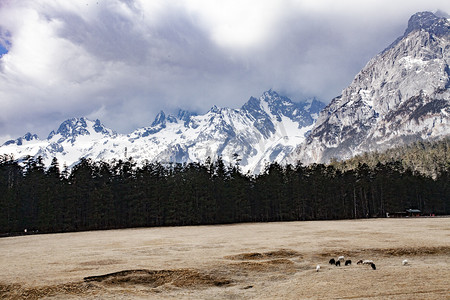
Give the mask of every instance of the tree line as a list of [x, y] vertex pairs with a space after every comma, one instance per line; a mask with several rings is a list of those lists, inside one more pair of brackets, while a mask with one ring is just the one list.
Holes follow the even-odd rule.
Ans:
[[133, 159], [117, 160], [110, 163], [83, 159], [69, 171], [66, 167], [61, 170], [58, 161], [54, 158], [49, 168], [45, 168], [41, 158], [30, 157], [20, 162], [7, 155], [1, 155], [0, 163], [0, 233], [9, 234], [27, 231], [50, 232], [62, 232], [136, 227], [189, 225], [306, 220], [326, 220], [383, 217], [389, 212], [404, 211], [408, 208], [416, 208], [427, 214], [450, 214], [450, 168], [448, 164], [439, 170], [439, 175], [433, 178], [404, 167], [400, 161], [379, 162], [372, 167], [362, 162], [353, 168], [344, 170], [333, 165], [315, 164], [305, 166], [301, 164], [283, 166], [276, 163], [269, 164], [260, 175], [245, 174], [240, 170], [238, 158], [234, 165], [226, 165], [221, 158], [214, 162], [177, 164], [146, 163], [138, 167]]
[[360, 163], [366, 163], [369, 167], [373, 168], [379, 163], [385, 163], [395, 161], [401, 162], [403, 168], [407, 169], [408, 168], [430, 177], [436, 178], [439, 174], [441, 170], [445, 169], [450, 163], [450, 136], [438, 141], [417, 141], [413, 143], [388, 149], [388, 150], [381, 152], [375, 151], [361, 154], [344, 161], [332, 161], [331, 164], [337, 168], [344, 170], [355, 169]]

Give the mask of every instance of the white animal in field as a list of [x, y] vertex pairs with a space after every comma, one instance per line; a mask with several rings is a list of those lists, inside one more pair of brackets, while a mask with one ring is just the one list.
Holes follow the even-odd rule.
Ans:
[[320, 265], [317, 265], [316, 268], [316, 272], [319, 272], [320, 268]]
[[408, 260], [406, 259], [402, 261], [402, 265], [404, 266], [409, 264]]
[[360, 264], [365, 264], [369, 265], [374, 263], [373, 260], [360, 260], [356, 263], [359, 265]]
[[345, 257], [343, 256], [339, 256], [338, 259], [340, 261], [344, 261], [345, 259]]

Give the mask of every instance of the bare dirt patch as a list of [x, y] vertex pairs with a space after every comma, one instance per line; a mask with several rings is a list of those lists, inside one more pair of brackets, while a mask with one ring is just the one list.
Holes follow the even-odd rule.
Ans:
[[355, 258], [356, 257], [382, 256], [386, 257], [421, 256], [431, 256], [438, 255], [450, 256], [450, 246], [431, 247], [425, 246], [420, 246], [416, 247], [412, 247], [386, 248], [356, 249], [350, 250], [325, 251], [317, 255], [321, 257], [326, 257], [335, 258], [339, 256], [351, 257]]
[[51, 297], [59, 295], [74, 296], [86, 296], [90, 294], [93, 295], [100, 290], [98, 287], [92, 284], [80, 282], [74, 282], [72, 283], [68, 283], [56, 285], [43, 286], [35, 287], [29, 287], [18, 284], [8, 285], [0, 284], [0, 298], [5, 299], [40, 299], [46, 297]]
[[447, 256], [450, 255], [450, 246], [433, 247], [423, 246], [425, 247], [420, 247], [412, 248], [414, 247], [402, 248], [394, 248], [376, 249], [372, 249], [373, 252], [388, 256], [412, 256], [435, 255], [443, 255]]
[[91, 281], [100, 282], [109, 285], [125, 284], [132, 285], [140, 284], [155, 288], [164, 285], [170, 284], [177, 287], [196, 287], [212, 285], [213, 286], [222, 286], [230, 284], [232, 281], [228, 279], [215, 277], [209, 274], [205, 274], [193, 269], [180, 269], [176, 270], [127, 270], [101, 275], [91, 276], [83, 278], [85, 282], [93, 282]]
[[260, 272], [267, 272], [276, 270], [285, 269], [295, 270], [294, 263], [287, 259], [274, 259], [276, 260], [260, 261], [256, 262], [252, 261], [247, 261], [235, 263], [229, 265], [230, 268], [235, 268], [241, 270]]
[[264, 260], [269, 259], [282, 258], [301, 257], [300, 253], [294, 250], [284, 249], [280, 249], [282, 250], [277, 250], [260, 253], [258, 252], [236, 254], [238, 255], [225, 256], [226, 259], [235, 260]]
[[96, 266], [111, 265], [118, 264], [123, 262], [122, 260], [114, 259], [103, 259], [101, 260], [96, 260], [81, 262], [80, 265], [83, 266]]

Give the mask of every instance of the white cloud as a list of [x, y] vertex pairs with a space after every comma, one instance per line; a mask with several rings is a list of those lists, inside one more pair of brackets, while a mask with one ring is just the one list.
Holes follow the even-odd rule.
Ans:
[[187, 2], [188, 9], [199, 17], [205, 27], [209, 29], [209, 33], [214, 41], [220, 45], [233, 48], [235, 47], [239, 48], [254, 47], [263, 44], [270, 34], [277, 20], [289, 4], [289, 1], [260, 1], [256, 2], [251, 0], [210, 1], [193, 0]]

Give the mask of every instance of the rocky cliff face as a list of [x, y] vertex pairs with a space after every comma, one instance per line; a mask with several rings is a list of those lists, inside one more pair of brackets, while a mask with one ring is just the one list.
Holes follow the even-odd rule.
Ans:
[[412, 141], [439, 138], [450, 134], [450, 71], [449, 67], [450, 55], [450, 21], [428, 12], [414, 14], [410, 19], [405, 34], [369, 62], [356, 76], [350, 85], [322, 111], [306, 142], [297, 149], [290, 160], [300, 160], [305, 163], [318, 162], [329, 162], [332, 158], [345, 159], [357, 154], [369, 151], [382, 150]]

